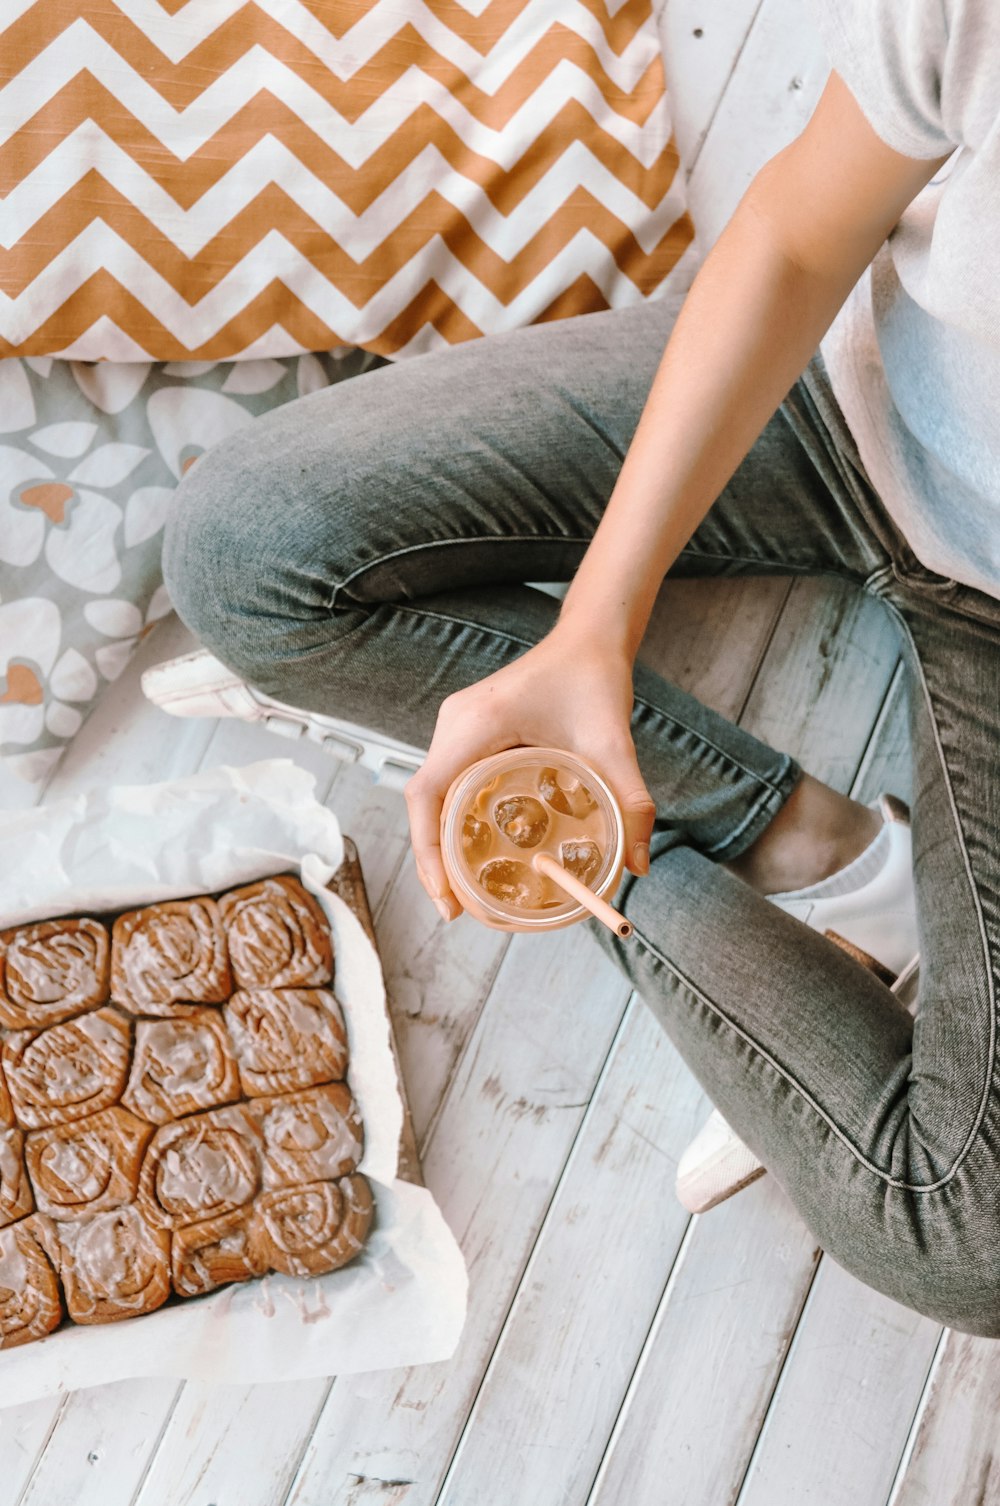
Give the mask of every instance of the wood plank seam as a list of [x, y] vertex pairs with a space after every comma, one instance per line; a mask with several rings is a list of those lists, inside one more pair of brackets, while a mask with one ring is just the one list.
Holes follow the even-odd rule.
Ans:
[[732, 78], [735, 73], [759, 18], [765, 0], [758, 0], [754, 13], [738, 51], [735, 56], [723, 87], [695, 149], [691, 155], [691, 160], [687, 172], [688, 181], [692, 177], [703, 149], [709, 137]]
[[[475, 1416], [480, 1396], [492, 1371], [520, 1293], [537, 1261], [536, 1256], [553, 1214], [553, 1208], [569, 1175], [600, 1095], [600, 1090], [607, 1077], [633, 1009], [646, 1007], [637, 993], [632, 990], [626, 1001], [616, 1029], [587, 1100], [587, 1105], [552, 1189], [506, 1311], [497, 1329], [495, 1340], [441, 1480], [436, 1501], [444, 1501], [449, 1484]], [[565, 1109], [572, 1105], [560, 1105]]]
[[683, 1267], [698, 1226], [701, 1215], [696, 1214], [691, 1216], [665, 1278], [663, 1289], [657, 1302], [655, 1311], [623, 1395], [605, 1446], [601, 1460], [583, 1506], [591, 1505], [606, 1473], [631, 1400], [640, 1384], [643, 1371], [678, 1276]]
[[25, 1497], [38, 1470], [41, 1461], [48, 1447], [50, 1441], [66, 1409], [69, 1399], [69, 1392], [60, 1399], [59, 1404], [54, 1413], [42, 1443], [38, 1449], [34, 1461], [15, 1502], [10, 1506], [20, 1506]]
[[129, 1506], [134, 1506], [141, 1496], [158, 1450], [162, 1443], [167, 1429], [174, 1415], [186, 1383], [182, 1380], [177, 1383], [173, 1397], [163, 1416], [162, 1421], [157, 1431], [155, 1441], [150, 1449], [139, 1479], [130, 1498]]
[[909, 1464], [918, 1440], [924, 1416], [932, 1395], [937, 1376], [953, 1331], [943, 1326], [939, 1336], [900, 1456], [899, 1462], [886, 1501], [886, 1506], [895, 1506], [904, 1485]]

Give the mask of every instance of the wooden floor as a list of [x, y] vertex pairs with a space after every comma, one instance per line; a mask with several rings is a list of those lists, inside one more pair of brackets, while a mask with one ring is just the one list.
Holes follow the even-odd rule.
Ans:
[[[769, 1177], [707, 1216], [688, 1218], [672, 1196], [676, 1160], [708, 1110], [703, 1094], [647, 1011], [585, 935], [508, 939], [464, 921], [445, 929], [421, 894], [409, 856], [402, 798], [321, 754], [240, 724], [172, 721], [143, 702], [137, 687], [141, 667], [190, 646], [180, 625], [168, 620], [105, 698], [51, 782], [48, 799], [107, 782], [173, 777], [210, 765], [287, 754], [317, 773], [317, 789], [358, 842], [373, 907], [426, 1177], [465, 1252], [471, 1279], [469, 1320], [454, 1360], [410, 1371], [252, 1388], [214, 1388], [154, 1380], [102, 1387], [0, 1413], [0, 1506], [565, 1506], [973, 1506], [1000, 1501], [997, 1449], [1000, 1370], [994, 1344], [949, 1333], [862, 1287], [822, 1254]], [[804, 580], [669, 586], [646, 647], [652, 663], [841, 789], [869, 798], [884, 788], [908, 794], [909, 776], [896, 639], [880, 607], [851, 592]], [[826, 72], [797, 0], [669, 0], [663, 27], [694, 208], [708, 238], [721, 226], [757, 165], [800, 128]], [[0, 792], [7, 807], [31, 805], [37, 794], [7, 783]]]

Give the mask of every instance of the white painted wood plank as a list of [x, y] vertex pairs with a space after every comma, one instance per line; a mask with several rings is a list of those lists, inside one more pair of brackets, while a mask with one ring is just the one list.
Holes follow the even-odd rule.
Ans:
[[418, 1143], [424, 1142], [465, 1051], [510, 941], [506, 934], [489, 930], [466, 915], [445, 926], [420, 886], [411, 857], [407, 854], [378, 918], [377, 933], [389, 997], [393, 1005], [393, 1020]]
[[908, 803], [912, 797], [913, 770], [909, 734], [906, 678], [904, 665], [900, 662], [896, 667], [866, 753], [858, 772], [856, 798], [871, 802], [882, 792], [894, 793]]
[[[819, 1252], [785, 1195], [765, 1178], [745, 1193], [694, 1221], [681, 1264], [674, 1275], [626, 1399], [589, 1506], [669, 1506], [713, 1506], [732, 1498], [744, 1473], [816, 1269]], [[865, 744], [894, 673], [895, 637], [885, 633], [881, 607], [874, 617], [858, 594], [826, 583], [796, 582], [761, 665], [741, 723], [792, 751], [822, 777], [836, 776], [846, 789], [858, 769], [892, 772]], [[901, 703], [893, 701], [894, 712], [877, 723], [877, 738], [897, 748]], [[846, 737], [831, 757], [827, 729], [840, 722]], [[859, 677], [868, 686], [863, 706], [856, 700]], [[855, 777], [856, 797], [872, 798]]]
[[897, 1490], [892, 1494], [890, 1506], [990, 1506], [1000, 1498], [1000, 1348], [995, 1341], [947, 1330], [943, 1349]]
[[733, 1499], [813, 1277], [820, 1251], [778, 1185], [766, 1176], [738, 1196], [692, 1221], [690, 1237], [661, 1305], [587, 1506], [718, 1506]]
[[66, 1401], [65, 1397], [54, 1397], [0, 1410], [0, 1479], [3, 1483], [5, 1506], [18, 1502], [26, 1485], [37, 1465], [52, 1430]]
[[[338, 818], [343, 831], [352, 837], [357, 846], [384, 962], [388, 954], [381, 936], [382, 912], [392, 885], [404, 864], [410, 863], [408, 823], [402, 792], [375, 784], [367, 771], [357, 766], [343, 765], [339, 770], [335, 781], [328, 793], [326, 803]], [[415, 900], [425, 908], [425, 923], [437, 925], [438, 916], [422, 893]]]
[[686, 172], [692, 172], [710, 125], [747, 37], [761, 0], [668, 0], [657, 8], [675, 136]]
[[690, 1217], [672, 1193], [677, 1160], [697, 1119], [707, 1114], [707, 1100], [650, 1011], [635, 994], [556, 1192], [438, 1501], [440, 1506], [508, 1506], [512, 1502], [544, 1502], [548, 1506], [575, 1506], [586, 1498]]
[[129, 1506], [146, 1470], [177, 1387], [176, 1382], [163, 1380], [132, 1380], [78, 1391], [66, 1398], [59, 1421], [16, 1506]]
[[499, 977], [422, 1155], [426, 1179], [464, 1251], [470, 1275], [469, 1315], [457, 1353], [451, 1362], [361, 1377], [338, 1377], [289, 1498], [290, 1506], [345, 1506], [365, 1499], [391, 1500], [390, 1495], [362, 1495], [365, 1481], [406, 1481], [406, 1506], [433, 1502], [548, 1206], [552, 1191], [573, 1143], [627, 1001], [627, 987], [610, 962], [570, 930], [549, 938], [517, 937], [508, 950]]
[[731, 719], [739, 719], [792, 586], [786, 578], [743, 578], [718, 580], [667, 580], [661, 590], [640, 651], [640, 659], [667, 679], [692, 692], [707, 705]]
[[913, 1409], [934, 1354], [941, 1326], [868, 1289], [826, 1256], [819, 1271], [740, 1495], [737, 1506], [772, 1506], [776, 1501], [815, 1500], [826, 1506], [882, 1506], [887, 1497], [906, 1438]]
[[899, 649], [895, 628], [881, 604], [849, 585], [824, 579], [797, 579], [793, 587], [747, 703], [742, 725], [766, 742], [797, 757], [809, 773], [843, 791], [850, 789], [898, 661]]
[[760, 166], [800, 133], [812, 112], [830, 69], [802, 0], [763, 0], [724, 96], [715, 114], [688, 185], [692, 213], [704, 244], [710, 244], [718, 236]]
[[282, 1499], [310, 1435], [328, 1390], [327, 1382], [313, 1380], [256, 1385], [244, 1388], [187, 1383], [170, 1418], [163, 1440], [133, 1506], [257, 1506]]

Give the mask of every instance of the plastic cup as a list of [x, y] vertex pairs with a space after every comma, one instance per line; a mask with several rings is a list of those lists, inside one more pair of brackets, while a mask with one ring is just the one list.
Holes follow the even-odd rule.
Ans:
[[522, 747], [488, 757], [467, 768], [453, 783], [444, 800], [441, 827], [442, 857], [451, 888], [467, 912], [491, 928], [512, 932], [555, 930], [587, 918], [589, 912], [532, 867], [532, 856], [543, 851], [576, 874], [598, 897], [611, 901], [624, 870], [624, 825], [620, 808], [609, 786], [595, 769], [571, 753], [547, 747]]

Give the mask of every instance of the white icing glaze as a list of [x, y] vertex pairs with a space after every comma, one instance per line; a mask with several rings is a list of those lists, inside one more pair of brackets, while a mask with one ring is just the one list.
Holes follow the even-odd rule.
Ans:
[[116, 1308], [136, 1312], [145, 1311], [150, 1304], [150, 1287], [161, 1287], [166, 1281], [166, 1258], [164, 1250], [134, 1204], [126, 1205], [98, 1214], [79, 1225], [61, 1225], [58, 1229], [59, 1239], [72, 1260], [72, 1273], [76, 1289], [74, 1306], [86, 1308], [89, 1302], [109, 1300]]
[[19, 1302], [29, 1274], [28, 1265], [16, 1236], [14, 1227], [0, 1233], [0, 1304], [13, 1298]]
[[113, 979], [116, 997], [132, 1009], [155, 1011], [176, 1001], [218, 1001], [228, 993], [220, 918], [213, 900], [167, 901], [121, 919], [115, 927]]
[[13, 1028], [37, 1026], [99, 1003], [106, 995], [108, 934], [97, 921], [84, 920], [79, 922], [45, 922], [21, 928], [10, 934], [5, 953], [4, 990], [9, 1006], [4, 1012]]
[[343, 1175], [357, 1165], [363, 1150], [363, 1141], [353, 1101], [345, 1094], [348, 1111], [356, 1117], [353, 1125], [339, 1109], [332, 1093], [321, 1088], [274, 1100], [260, 1118], [265, 1141], [265, 1181], [267, 1185], [297, 1182], [311, 1182]]
[[37, 1033], [24, 1032], [11, 1037], [4, 1046], [3, 1057], [8, 1082], [18, 1116], [27, 1128], [37, 1128], [81, 1117], [116, 1102], [125, 1081], [130, 1053], [130, 1034], [127, 1022], [109, 1009], [95, 1011]]
[[339, 1004], [330, 991], [283, 989], [236, 992], [223, 1011], [239, 1058], [246, 1089], [254, 1093], [283, 1092], [342, 1077], [347, 1061], [346, 1033]]
[[306, 894], [296, 885], [270, 878], [243, 891], [236, 891], [222, 903], [231, 963], [238, 982], [245, 988], [302, 986], [327, 983], [332, 975], [329, 936], [324, 919], [316, 910]]
[[107, 1190], [112, 1176], [112, 1162], [109, 1145], [100, 1138], [92, 1135], [82, 1139], [53, 1141], [43, 1151], [40, 1161], [45, 1173], [45, 1193], [52, 1202], [78, 1205], [95, 1200]]
[[39, 1208], [59, 1218], [73, 1218], [94, 1213], [135, 1196], [140, 1150], [151, 1132], [150, 1127], [117, 1105], [69, 1125], [34, 1131], [27, 1136], [26, 1161]]
[[131, 1109], [156, 1123], [164, 1123], [198, 1109], [207, 1109], [240, 1097], [238, 1069], [221, 1019], [212, 1011], [202, 1010], [194, 1017], [139, 1022], [136, 1027], [136, 1051], [130, 1081], [123, 1099]]
[[201, 1221], [227, 1212], [250, 1200], [259, 1185], [258, 1154], [251, 1127], [244, 1117], [223, 1109], [185, 1121], [159, 1132], [149, 1150], [142, 1183], [153, 1196], [156, 1211], [174, 1225]]

